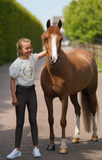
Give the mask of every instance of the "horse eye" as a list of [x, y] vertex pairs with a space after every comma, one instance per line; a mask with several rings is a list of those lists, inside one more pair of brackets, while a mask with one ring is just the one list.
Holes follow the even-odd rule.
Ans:
[[60, 44], [61, 42], [63, 38], [61, 38], [60, 40]]
[[45, 40], [48, 41], [48, 38], [46, 36]]

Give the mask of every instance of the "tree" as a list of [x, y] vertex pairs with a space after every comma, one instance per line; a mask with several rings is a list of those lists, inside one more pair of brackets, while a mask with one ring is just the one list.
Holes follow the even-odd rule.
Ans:
[[98, 7], [97, 6], [95, 0], [84, 0], [86, 1], [80, 0], [72, 0], [72, 1], [69, 6], [67, 6], [63, 9], [64, 19], [64, 24], [63, 28], [65, 29], [65, 35], [70, 36], [70, 39], [73, 40], [78, 39], [80, 43], [81, 42], [85, 42], [90, 41], [88, 42], [93, 42], [94, 38], [102, 38], [102, 16], [101, 9]]
[[102, 9], [102, 0], [94, 0], [94, 1], [96, 4], [98, 8]]

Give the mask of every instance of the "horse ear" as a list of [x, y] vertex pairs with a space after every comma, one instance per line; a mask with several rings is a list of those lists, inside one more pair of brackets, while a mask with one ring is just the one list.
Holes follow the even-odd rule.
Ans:
[[58, 24], [59, 30], [62, 26], [62, 22], [63, 21], [59, 20]]
[[47, 26], [48, 29], [51, 25], [50, 20], [50, 19], [47, 21], [46, 27]]

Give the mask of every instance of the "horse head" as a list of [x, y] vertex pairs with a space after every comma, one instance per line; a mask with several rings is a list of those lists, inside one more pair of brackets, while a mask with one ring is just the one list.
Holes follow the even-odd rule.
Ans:
[[41, 38], [42, 38], [43, 43], [45, 46], [46, 51], [48, 55], [49, 59], [51, 65], [55, 65], [57, 64], [59, 60], [59, 56], [61, 47], [61, 44], [62, 36], [60, 32], [60, 28], [62, 27], [62, 22], [60, 19], [57, 26], [56, 25], [52, 25], [51, 27], [50, 19], [49, 19], [46, 24], [47, 28], [47, 29], [43, 34]]

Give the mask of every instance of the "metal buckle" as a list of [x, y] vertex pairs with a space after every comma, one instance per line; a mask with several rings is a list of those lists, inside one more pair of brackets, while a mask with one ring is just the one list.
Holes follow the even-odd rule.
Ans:
[[25, 87], [25, 90], [29, 88], [30, 87]]

